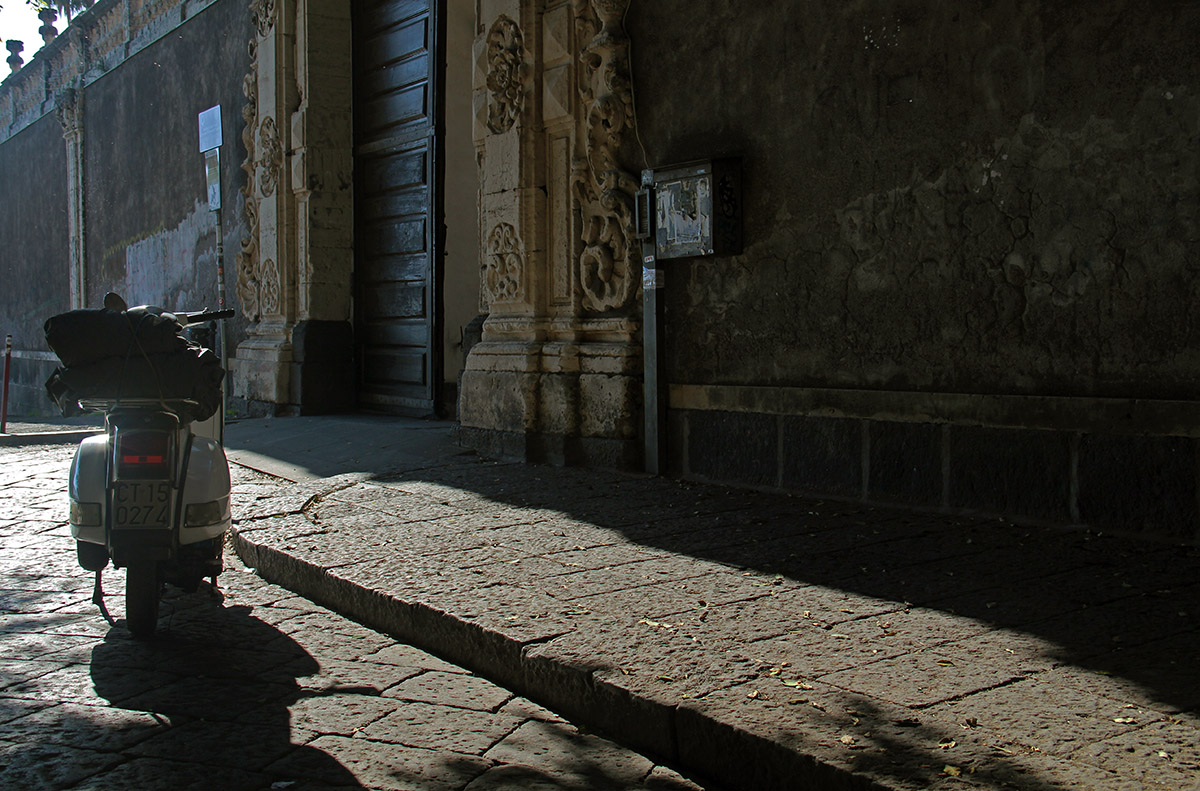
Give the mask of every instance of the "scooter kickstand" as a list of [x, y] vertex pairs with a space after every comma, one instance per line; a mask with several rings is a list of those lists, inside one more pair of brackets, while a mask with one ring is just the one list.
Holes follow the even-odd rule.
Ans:
[[98, 570], [95, 573], [95, 583], [92, 598], [92, 602], [97, 605], [104, 619], [108, 622], [110, 626], [115, 625], [115, 621], [108, 612], [104, 600], [104, 594], [102, 586], [102, 571]]

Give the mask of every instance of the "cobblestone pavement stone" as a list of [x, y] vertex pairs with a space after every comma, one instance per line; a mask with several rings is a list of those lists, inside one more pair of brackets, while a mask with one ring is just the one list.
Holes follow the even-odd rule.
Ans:
[[[1181, 791], [1200, 788], [1200, 567], [1195, 550], [1076, 530], [1023, 527], [994, 520], [925, 515], [616, 473], [497, 462], [449, 452], [428, 425], [292, 418], [236, 428], [232, 445], [245, 463], [291, 476], [294, 482], [241, 470], [235, 488], [238, 550], [261, 574], [488, 675], [516, 691], [646, 751], [735, 787], [749, 789], [1056, 789]], [[423, 460], [413, 446], [428, 440], [435, 451]]]
[[[145, 642], [130, 640], [121, 623], [123, 573], [105, 573], [106, 603], [118, 620], [111, 626], [91, 601], [93, 576], [77, 567], [66, 521], [66, 479], [73, 446], [0, 447], [0, 788], [27, 791], [110, 791], [121, 789], [317, 791], [351, 789], [500, 791], [504, 789], [699, 789], [697, 785], [642, 756], [575, 727], [553, 713], [460, 668], [344, 618], [265, 581], [230, 555], [219, 595], [206, 586], [190, 596], [177, 592], [164, 601], [159, 637]], [[261, 487], [262, 475], [247, 483], [244, 472], [241, 487]]]

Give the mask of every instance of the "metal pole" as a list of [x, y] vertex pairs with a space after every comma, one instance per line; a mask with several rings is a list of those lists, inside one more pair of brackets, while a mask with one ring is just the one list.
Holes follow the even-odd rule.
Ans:
[[[221, 390], [220, 417], [218, 423], [218, 443], [223, 445], [224, 437], [226, 403], [226, 395], [229, 384], [229, 368], [225, 353], [226, 345], [226, 336], [225, 319], [217, 321], [217, 351], [224, 373]], [[223, 248], [222, 209], [216, 208], [216, 242], [217, 264], [218, 310], [224, 310], [226, 306], [226, 290]]]
[[645, 470], [652, 474], [662, 474], [665, 469], [667, 444], [666, 409], [663, 343], [663, 304], [664, 270], [658, 266], [651, 243], [643, 246], [643, 313], [644, 437]]
[[637, 209], [635, 213], [636, 236], [641, 242], [643, 284], [643, 411], [644, 469], [651, 474], [662, 474], [667, 463], [667, 429], [666, 425], [667, 401], [665, 391], [665, 371], [663, 319], [664, 309], [662, 294], [665, 273], [657, 261], [654, 212], [654, 171], [646, 168], [641, 175], [641, 190], [637, 195]]
[[11, 363], [12, 341], [12, 334], [6, 335], [5, 350], [5, 360], [4, 371], [3, 392], [2, 399], [0, 399], [0, 434], [6, 433], [7, 414]]
[[[224, 310], [226, 306], [226, 293], [225, 272], [223, 254], [222, 210], [218, 208], [215, 212], [216, 216], [216, 244], [217, 266], [218, 310]], [[225, 350], [226, 338], [224, 320], [220, 320], [217, 329], [217, 354], [222, 361], [222, 365], [228, 370], [225, 360]]]

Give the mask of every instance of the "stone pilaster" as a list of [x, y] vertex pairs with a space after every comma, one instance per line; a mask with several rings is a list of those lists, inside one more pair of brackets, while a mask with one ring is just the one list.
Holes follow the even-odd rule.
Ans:
[[479, 34], [475, 43], [475, 140], [481, 167], [481, 293], [487, 315], [481, 342], [472, 347], [463, 376], [459, 412], [463, 440], [490, 450], [557, 462], [629, 465], [637, 463], [640, 390], [640, 352], [638, 312], [639, 260], [631, 235], [634, 176], [620, 161], [623, 141], [634, 121], [629, 91], [627, 38], [619, 23], [628, 0], [571, 0], [550, 3], [488, 0], [480, 4]]
[[235, 394], [253, 401], [271, 403], [278, 409], [299, 405], [307, 412], [334, 411], [352, 406], [351, 324], [352, 244], [352, 91], [350, 6], [340, 0], [253, 0], [251, 7], [256, 30], [251, 46], [255, 66], [245, 82], [245, 141], [248, 151], [247, 226], [251, 229], [238, 258], [238, 291], [244, 310], [253, 322], [235, 360]]
[[291, 400], [306, 414], [350, 409], [354, 401], [353, 335], [352, 324], [353, 200], [351, 23], [350, 4], [342, 0], [298, 0], [296, 80], [301, 104], [291, 116], [291, 188], [295, 203], [297, 323], [292, 330]]
[[83, 91], [76, 88], [66, 88], [56, 97], [58, 118], [62, 126], [66, 148], [67, 184], [67, 212], [69, 247], [68, 275], [71, 307], [77, 309], [85, 307], [86, 298], [84, 161], [83, 156]]
[[254, 256], [239, 259], [238, 286], [244, 310], [252, 321], [246, 340], [239, 344], [233, 366], [235, 395], [253, 401], [285, 406], [290, 400], [291, 330], [295, 320], [296, 251], [295, 246], [295, 208], [291, 188], [291, 175], [283, 153], [291, 148], [289, 119], [299, 103], [295, 75], [295, 0], [253, 0], [251, 6], [255, 29], [252, 47], [256, 53], [253, 90], [256, 109], [253, 131], [253, 190], [247, 201], [255, 203]]

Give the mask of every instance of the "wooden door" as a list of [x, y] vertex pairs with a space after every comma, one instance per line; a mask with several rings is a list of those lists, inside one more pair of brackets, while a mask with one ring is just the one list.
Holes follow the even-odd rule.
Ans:
[[442, 86], [444, 82], [444, 25], [439, 0], [354, 0], [354, 86], [356, 357], [360, 408], [395, 413], [425, 415], [435, 413], [441, 381], [442, 218], [441, 197]]

